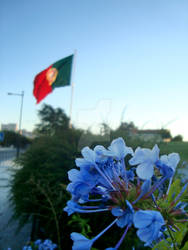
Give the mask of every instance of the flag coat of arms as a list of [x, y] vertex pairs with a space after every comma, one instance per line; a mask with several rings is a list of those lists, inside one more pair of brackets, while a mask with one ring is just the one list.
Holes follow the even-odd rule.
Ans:
[[42, 100], [57, 87], [61, 87], [69, 85], [71, 85], [71, 75], [73, 59], [73, 55], [71, 55], [58, 61], [51, 65], [47, 68], [38, 74], [36, 76], [34, 80], [34, 85], [33, 94], [37, 100], [37, 104]]

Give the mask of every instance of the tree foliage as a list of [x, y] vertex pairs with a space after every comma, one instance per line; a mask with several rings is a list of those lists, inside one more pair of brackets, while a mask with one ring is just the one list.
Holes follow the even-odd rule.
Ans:
[[69, 119], [62, 109], [58, 108], [54, 109], [52, 106], [44, 104], [41, 110], [39, 110], [38, 115], [40, 119], [40, 123], [36, 125], [36, 128], [35, 132], [39, 134], [47, 135], [51, 135], [52, 136], [56, 134], [61, 133], [62, 129], [63, 129], [67, 130], [69, 126]]
[[18, 147], [18, 145], [22, 148], [24, 148], [29, 144], [31, 143], [30, 139], [29, 139], [24, 136], [17, 133], [13, 131], [3, 131], [4, 133], [4, 140], [1, 142], [0, 143], [1, 146], [6, 147], [12, 146], [17, 147]]
[[172, 141], [178, 142], [182, 142], [183, 140], [183, 136], [182, 135], [178, 135], [174, 137], [173, 136]]
[[[32, 144], [25, 153], [20, 156], [16, 163], [21, 167], [15, 172], [11, 187], [12, 196], [11, 199], [14, 209], [14, 218], [19, 218], [21, 226], [32, 218], [33, 224], [38, 226], [33, 227], [32, 236], [33, 239], [39, 238], [50, 238], [60, 246], [62, 245], [62, 237], [69, 233], [67, 227], [63, 226], [67, 224], [68, 218], [66, 214], [63, 214], [63, 209], [68, 199], [68, 195], [66, 191], [66, 185], [68, 181], [67, 172], [74, 166], [74, 162], [77, 155], [77, 149], [81, 131], [73, 128], [69, 129], [69, 119], [62, 109], [54, 109], [50, 106], [44, 104], [43, 109], [39, 111], [41, 122], [37, 126], [37, 132], [38, 136], [34, 139]], [[71, 245], [70, 240], [67, 235], [67, 241], [63, 244]]]
[[[62, 226], [60, 230], [60, 224], [63, 224], [62, 217], [62, 209], [66, 202], [68, 195], [65, 190], [65, 186], [67, 182], [67, 171], [73, 167], [76, 154], [76, 147], [74, 143], [67, 142], [61, 137], [43, 137], [36, 138], [31, 147], [16, 161], [22, 168], [16, 171], [12, 182], [12, 186], [11, 190], [13, 195], [12, 198], [12, 202], [14, 206], [14, 217], [20, 219], [21, 225], [25, 223], [29, 218], [34, 217], [40, 223], [40, 231], [34, 232], [34, 238], [37, 234], [41, 237], [49, 237], [57, 242], [57, 238], [56, 237], [58, 233], [62, 236]], [[42, 230], [44, 234], [43, 236]]]
[[172, 138], [172, 136], [169, 130], [165, 129], [161, 129], [160, 132], [162, 138], [164, 139], [168, 139]]

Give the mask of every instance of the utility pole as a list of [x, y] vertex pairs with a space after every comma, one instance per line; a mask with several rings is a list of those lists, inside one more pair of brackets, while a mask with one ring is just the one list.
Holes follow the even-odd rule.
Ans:
[[[19, 115], [19, 125], [18, 132], [20, 136], [21, 134], [21, 129], [22, 117], [23, 105], [24, 91], [20, 92], [22, 93], [13, 93], [9, 92], [8, 95], [20, 96], [21, 98], [20, 114]], [[17, 146], [17, 157], [19, 157], [20, 151], [20, 138], [18, 135]]]

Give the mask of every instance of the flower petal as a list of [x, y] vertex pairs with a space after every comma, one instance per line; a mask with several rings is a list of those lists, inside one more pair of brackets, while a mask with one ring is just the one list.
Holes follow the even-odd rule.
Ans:
[[149, 228], [151, 227], [147, 227], [145, 228], [140, 229], [137, 231], [137, 235], [140, 239], [142, 241], [150, 243], [152, 242], [152, 233], [153, 233], [151, 229]]
[[141, 188], [142, 195], [144, 195], [148, 192], [151, 187], [151, 179], [147, 179], [149, 180], [145, 180], [142, 185]]
[[91, 162], [95, 162], [95, 152], [88, 147], [84, 147], [81, 151], [82, 154], [85, 160]]
[[75, 162], [77, 167], [79, 167], [90, 166], [91, 164], [91, 162], [89, 161], [84, 160], [86, 159], [80, 158], [76, 158]]
[[70, 169], [72, 170], [68, 171], [68, 177], [70, 181], [74, 182], [78, 180], [79, 179], [80, 171], [79, 171], [76, 169]]
[[116, 207], [111, 210], [112, 215], [117, 216], [122, 216], [124, 214], [124, 210], [119, 207]]
[[133, 157], [133, 158], [130, 159], [129, 162], [131, 165], [136, 165], [142, 163], [148, 159], [148, 155], [150, 154], [151, 150], [147, 149], [143, 149], [139, 147], [137, 149], [136, 147], [135, 153]]
[[150, 158], [152, 162], [156, 162], [159, 158], [159, 154], [160, 148], [159, 150], [158, 145], [155, 145], [152, 150], [151, 153], [151, 158]]
[[72, 233], [71, 234], [71, 238], [73, 241], [73, 245], [72, 250], [90, 250], [92, 246], [93, 242], [93, 241], [86, 238], [86, 237], [79, 233], [74, 232]]
[[119, 218], [116, 223], [120, 228], [124, 228], [129, 222], [128, 219], [129, 219], [127, 215], [128, 214], [125, 214]]
[[168, 155], [169, 160], [170, 164], [170, 168], [171, 166], [175, 172], [175, 170], [180, 160], [180, 157], [178, 153], [172, 153]]
[[118, 138], [112, 141], [112, 142], [108, 149], [112, 152], [113, 152], [115, 157], [117, 157], [118, 160], [122, 159], [128, 154], [133, 154], [133, 152], [132, 148], [126, 146], [125, 142], [124, 142], [123, 138], [119, 137], [121, 138]]
[[138, 211], [134, 214], [133, 220], [134, 224], [134, 226], [137, 228], [144, 228], [151, 224], [153, 219], [153, 215], [154, 216], [152, 212], [154, 211], [148, 211], [140, 210]]
[[136, 170], [136, 172], [139, 178], [144, 179], [144, 180], [149, 179], [153, 176], [154, 172], [154, 166], [150, 163], [146, 163], [148, 162], [144, 163], [143, 163], [138, 166]]
[[143, 148], [138, 147], [136, 150], [134, 155], [132, 159], [129, 160], [129, 163], [132, 165], [143, 164], [141, 163], [148, 162], [153, 163], [153, 164], [158, 160], [159, 156], [159, 149], [157, 145], [155, 145], [151, 151], [151, 149]]
[[104, 146], [100, 145], [96, 145], [98, 146], [95, 146], [94, 151], [96, 154], [101, 155], [102, 155], [107, 151]]
[[176, 168], [180, 160], [179, 154], [177, 153], [173, 153], [169, 154], [167, 157], [167, 155], [163, 155], [160, 157], [160, 161], [164, 164], [170, 167], [175, 171]]

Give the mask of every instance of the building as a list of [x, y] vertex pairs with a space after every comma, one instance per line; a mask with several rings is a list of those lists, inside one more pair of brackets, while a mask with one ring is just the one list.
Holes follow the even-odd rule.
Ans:
[[166, 142], [170, 142], [172, 137], [171, 138], [171, 134], [169, 130], [165, 129], [148, 129], [144, 130], [137, 130], [137, 134], [142, 140], [147, 141], [154, 141], [158, 142], [158, 143], [162, 141]]
[[28, 131], [24, 129], [22, 129], [21, 132], [22, 135], [28, 138], [33, 139], [34, 137], [33, 133]]
[[16, 132], [17, 130], [17, 124], [15, 123], [10, 123], [8, 124], [1, 124], [1, 130], [3, 131], [7, 130], [5, 131], [12, 131]]
[[149, 129], [145, 129], [147, 130], [137, 130], [137, 134], [142, 140], [147, 141], [152, 141], [161, 142], [163, 139], [161, 134], [161, 130]]

